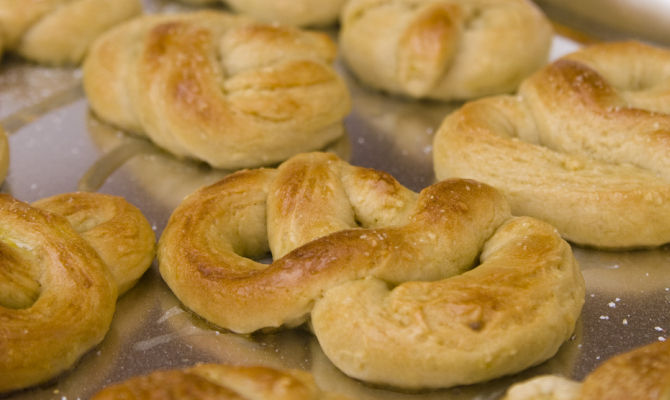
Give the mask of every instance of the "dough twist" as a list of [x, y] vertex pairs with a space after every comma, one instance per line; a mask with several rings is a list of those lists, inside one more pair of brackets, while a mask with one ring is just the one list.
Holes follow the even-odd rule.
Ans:
[[[286, 25], [299, 26], [325, 26], [334, 24], [338, 19], [340, 12], [347, 0], [222, 0], [236, 11], [242, 13], [247, 14], [261, 21], [269, 23], [278, 23]], [[221, 0], [180, 0], [183, 2], [194, 4], [205, 4], [219, 2]]]
[[150, 399], [178, 398], [182, 400], [218, 399], [299, 400], [345, 400], [345, 398], [336, 394], [323, 392], [317, 387], [311, 374], [305, 371], [289, 369], [285, 370], [259, 366], [232, 366], [220, 364], [198, 364], [198, 365], [180, 370], [169, 370], [157, 371], [145, 376], [132, 378], [104, 389], [93, 396], [92, 400], [108, 400], [132, 398], [137, 400]]
[[[0, 394], [41, 383], [56, 376], [69, 368], [86, 352], [103, 340], [113, 317], [117, 295], [148, 268], [153, 258], [155, 241], [148, 223], [137, 209], [129, 205], [121, 198], [98, 194], [88, 193], [57, 196], [40, 202], [34, 208], [7, 195], [0, 195], [0, 332]], [[133, 258], [137, 263], [131, 268], [121, 263]], [[120, 260], [108, 266], [103, 262], [115, 259]], [[97, 204], [102, 213], [98, 214], [92, 208]], [[50, 212], [45, 209], [63, 212], [65, 216]], [[81, 199], [86, 199], [82, 206], [74, 205]], [[134, 253], [140, 257], [128, 256], [128, 252]], [[68, 220], [74, 221], [75, 228]]]
[[503, 400], [607, 400], [630, 399], [663, 400], [670, 398], [670, 342], [656, 342], [618, 355], [606, 361], [588, 375], [582, 383], [556, 376], [549, 375], [537, 377], [525, 382], [512, 386]]
[[670, 51], [635, 42], [617, 42], [597, 45], [580, 50], [553, 63], [524, 81], [517, 96], [497, 96], [469, 103], [445, 119], [434, 139], [434, 167], [438, 179], [456, 176], [480, 180], [500, 189], [511, 203], [513, 213], [543, 219], [555, 226], [569, 240], [579, 244], [608, 248], [620, 248], [658, 246], [670, 241]]
[[142, 9], [140, 0], [0, 0], [0, 56], [4, 45], [6, 50], [15, 52], [25, 58], [40, 63], [57, 65], [66, 64], [79, 64], [83, 59], [89, 46], [98, 36], [111, 27], [141, 13]]
[[343, 135], [342, 118], [349, 112], [350, 102], [347, 87], [331, 66], [336, 50], [334, 43], [324, 34], [307, 32], [289, 28], [258, 24], [246, 18], [212, 11], [162, 16], [146, 16], [115, 28], [95, 43], [84, 65], [84, 86], [92, 108], [103, 119], [130, 132], [144, 133], [159, 146], [178, 156], [198, 159], [220, 168], [236, 168], [275, 163], [299, 152], [319, 149]]
[[417, 98], [429, 98], [443, 100], [465, 99], [514, 91], [522, 79], [541, 67], [547, 60], [552, 37], [551, 25], [538, 8], [528, 0], [351, 0], [344, 8], [341, 19], [340, 42], [344, 59], [351, 70], [362, 81], [373, 88]]
[[[244, 170], [190, 195], [173, 213], [159, 241], [159, 268], [164, 279], [180, 300], [197, 314], [222, 327], [244, 333], [266, 328], [301, 325], [310, 315], [314, 332], [328, 357], [344, 372], [359, 379], [409, 388], [440, 387], [477, 382], [524, 369], [551, 357], [572, 332], [583, 302], [584, 282], [569, 247], [548, 224], [529, 218], [512, 218], [503, 196], [488, 186], [465, 180], [444, 181], [424, 189], [418, 196], [385, 173], [352, 166], [324, 152], [297, 155], [276, 169]], [[265, 255], [270, 248], [275, 262], [268, 266], [248, 259]], [[467, 272], [480, 258], [481, 265]]]

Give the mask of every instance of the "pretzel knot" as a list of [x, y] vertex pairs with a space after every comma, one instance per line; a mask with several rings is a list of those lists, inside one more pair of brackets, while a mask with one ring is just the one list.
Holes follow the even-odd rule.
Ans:
[[[503, 196], [490, 187], [470, 180], [449, 180], [432, 185], [417, 195], [383, 172], [352, 166], [324, 152], [297, 155], [277, 168], [240, 171], [187, 197], [172, 215], [159, 242], [159, 264], [161, 275], [176, 295], [188, 308], [217, 325], [243, 334], [265, 328], [300, 325], [311, 315], [311, 327], [328, 357], [345, 373], [364, 380], [407, 388], [442, 387], [477, 382], [524, 369], [551, 357], [573, 330], [583, 302], [584, 284], [570, 248], [549, 225], [531, 218], [512, 218]], [[268, 266], [249, 259], [263, 256], [270, 249], [275, 260]]]
[[518, 96], [497, 96], [469, 103], [445, 119], [434, 140], [434, 166], [438, 179], [456, 176], [480, 180], [500, 189], [510, 201], [514, 214], [533, 216], [547, 221], [558, 228], [567, 239], [580, 244], [609, 248], [658, 246], [670, 241], [670, 67], [670, 51], [634, 42], [620, 42], [593, 46], [564, 57], [525, 80], [520, 87]]
[[336, 56], [336, 46], [326, 34], [256, 23], [245, 17], [210, 11], [173, 15], [145, 16], [111, 30], [94, 44], [84, 66], [84, 87], [93, 110], [102, 119], [128, 131], [145, 134], [157, 145], [180, 157], [188, 157], [204, 161], [216, 167], [232, 169], [270, 164], [282, 161], [299, 152], [321, 149], [341, 136], [344, 131], [342, 119], [350, 110], [350, 101], [347, 87], [330, 64]]
[[155, 239], [151, 226], [136, 208], [118, 197], [94, 193], [75, 193], [56, 196], [41, 200], [32, 206], [14, 199], [8, 195], [0, 195], [0, 393], [20, 389], [43, 382], [56, 376], [69, 368], [85, 353], [102, 341], [109, 328], [114, 313], [117, 296], [131, 287], [147, 269], [153, 260]]
[[98, 36], [111, 27], [141, 13], [143, 9], [139, 0], [26, 0], [22, 1], [8, 0], [0, 0], [0, 56], [3, 49], [14, 52], [29, 60], [47, 64], [77, 64], [82, 61], [89, 46]]
[[340, 42], [344, 59], [357, 77], [370, 86], [387, 91], [419, 98], [430, 98], [443, 100], [466, 99], [513, 91], [522, 80], [544, 64], [548, 56], [552, 37], [552, 29], [548, 20], [532, 2], [525, 0], [483, 0], [467, 1], [445, 0], [430, 1], [412, 0], [351, 0], [344, 8], [341, 19]]

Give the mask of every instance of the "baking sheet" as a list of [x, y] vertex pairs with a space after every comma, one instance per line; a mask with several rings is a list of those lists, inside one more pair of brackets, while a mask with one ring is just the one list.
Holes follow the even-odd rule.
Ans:
[[[626, 252], [605, 252], [573, 247], [587, 283], [586, 304], [574, 335], [550, 361], [517, 375], [478, 385], [435, 391], [409, 393], [367, 385], [344, 376], [329, 362], [310, 333], [299, 329], [243, 336], [218, 330], [183, 308], [160, 278], [155, 263], [135, 288], [119, 299], [114, 321], [104, 342], [82, 358], [75, 368], [49, 383], [10, 395], [8, 399], [86, 399], [106, 385], [160, 368], [180, 367], [208, 361], [299, 368], [313, 372], [317, 381], [324, 389], [337, 391], [362, 399], [496, 399], [512, 383], [538, 374], [555, 373], [580, 380], [599, 363], [616, 353], [657, 340], [667, 340], [670, 327], [670, 245], [658, 249]], [[54, 194], [82, 189], [122, 195], [142, 210], [159, 236], [170, 214], [184, 196], [201, 186], [217, 181], [228, 173], [198, 163], [177, 160], [144, 140], [129, 136], [99, 121], [90, 112], [81, 87], [81, 71], [75, 68], [49, 68], [31, 65], [9, 56], [0, 63], [0, 122], [10, 133], [11, 169], [1, 190], [25, 201], [32, 201]], [[369, 90], [358, 84], [340, 63], [337, 67], [347, 79], [353, 98], [353, 111], [345, 120], [348, 137], [332, 146], [334, 150], [353, 164], [386, 170], [408, 187], [416, 191], [433, 183], [432, 160], [432, 137], [442, 118], [460, 104], [403, 100]], [[146, 0], [147, 10], [172, 12], [186, 8], [168, 1]], [[557, 36], [551, 53], [553, 58], [579, 47], [574, 42]]]

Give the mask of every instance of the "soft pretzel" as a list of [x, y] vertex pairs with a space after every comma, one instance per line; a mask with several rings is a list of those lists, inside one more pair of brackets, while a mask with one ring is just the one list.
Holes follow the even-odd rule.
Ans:
[[670, 399], [670, 342], [655, 342], [618, 355], [606, 361], [588, 375], [582, 383], [556, 376], [549, 375], [537, 377], [513, 386], [509, 389], [504, 400], [607, 400], [630, 399], [661, 400]]
[[[0, 394], [41, 383], [56, 376], [71, 367], [83, 354], [103, 340], [111, 322], [119, 289], [127, 290], [128, 280], [134, 280], [149, 267], [153, 253], [153, 246], [138, 225], [148, 224], [137, 210], [128, 206], [122, 198], [99, 194], [74, 194], [48, 199], [33, 207], [3, 194], [0, 198], [0, 344]], [[104, 211], [98, 216], [90, 209], [97, 202]], [[121, 263], [132, 259], [139, 263], [131, 269]], [[81, 207], [71, 204], [91, 195]], [[136, 257], [127, 253], [138, 253], [142, 248], [147, 254]], [[106, 267], [104, 262], [115, 259], [120, 261]], [[44, 209], [53, 209], [66, 215], [62, 216]], [[120, 215], [111, 215], [110, 208]], [[137, 244], [138, 250], [133, 249], [133, 243]]]
[[445, 119], [434, 139], [434, 168], [438, 179], [456, 176], [480, 180], [500, 189], [511, 203], [513, 213], [533, 216], [547, 221], [558, 228], [567, 239], [575, 243], [606, 248], [648, 247], [670, 242], [670, 70], [670, 51], [635, 42], [616, 42], [589, 47], [558, 60], [524, 81], [517, 96], [497, 96], [469, 103]]
[[102, 119], [126, 130], [145, 134], [159, 146], [178, 156], [198, 159], [220, 168], [239, 168], [279, 162], [298, 152], [320, 149], [343, 134], [342, 118], [349, 112], [350, 102], [347, 88], [330, 64], [335, 56], [336, 46], [325, 34], [256, 23], [244, 17], [213, 11], [202, 11], [193, 13], [143, 17], [113, 29], [95, 43], [84, 65], [84, 86], [92, 108]]
[[368, 86], [390, 92], [417, 98], [429, 98], [443, 100], [466, 99], [514, 91], [522, 79], [541, 67], [547, 60], [552, 38], [552, 28], [545, 16], [532, 2], [525, 0], [351, 0], [344, 8], [341, 19], [340, 42], [344, 59], [354, 74]]
[[108, 387], [95, 394], [91, 400], [137, 399], [135, 400], [177, 398], [184, 400], [217, 399], [298, 400], [344, 400], [345, 398], [336, 394], [321, 391], [316, 385], [312, 376], [308, 372], [291, 369], [280, 369], [258, 366], [234, 366], [210, 363], [197, 365], [189, 368], [156, 371], [145, 376], [135, 377]]
[[[222, 1], [238, 12], [247, 14], [261, 21], [269, 23], [278, 23], [286, 25], [299, 26], [325, 26], [334, 24], [338, 19], [340, 12], [346, 1], [347, 0], [224, 0]], [[218, 0], [180, 0], [184, 2], [195, 4], [203, 4], [221, 2]]]
[[98, 36], [111, 27], [141, 13], [142, 9], [140, 0], [0, 0], [0, 55], [4, 44], [5, 49], [16, 53], [27, 59], [41, 63], [58, 65], [63, 64], [79, 64], [83, 59], [89, 46]]
[[[246, 333], [266, 328], [301, 325], [310, 315], [313, 329], [326, 354], [345, 373], [364, 380], [406, 388], [443, 387], [480, 381], [518, 371], [549, 358], [572, 333], [583, 303], [584, 283], [570, 248], [549, 225], [531, 218], [511, 218], [505, 199], [491, 187], [472, 181], [454, 180], [439, 182], [416, 195], [383, 172], [355, 167], [324, 153], [311, 153], [294, 156], [276, 169], [243, 170], [190, 195], [173, 213], [159, 241], [159, 269], [166, 283], [185, 305], [209, 321], [236, 332]], [[264, 255], [271, 248], [274, 262], [267, 266], [249, 259]], [[481, 265], [467, 272], [481, 256]]]

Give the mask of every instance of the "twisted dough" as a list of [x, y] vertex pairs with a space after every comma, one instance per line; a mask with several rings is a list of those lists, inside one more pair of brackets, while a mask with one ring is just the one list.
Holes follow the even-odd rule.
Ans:
[[63, 64], [79, 64], [93, 40], [109, 28], [142, 12], [140, 0], [0, 0], [0, 56], [3, 46], [6, 50], [15, 52], [27, 59], [41, 63], [58, 65]]
[[607, 400], [630, 399], [665, 400], [670, 398], [670, 342], [656, 342], [618, 355], [606, 361], [587, 376], [583, 383], [577, 382], [556, 376], [541, 376], [516, 385], [509, 389], [504, 400]]
[[670, 51], [634, 42], [618, 42], [589, 47], [556, 61], [523, 82], [517, 96], [500, 96], [469, 103], [445, 119], [434, 139], [434, 167], [438, 179], [456, 176], [481, 180], [501, 190], [511, 203], [513, 213], [543, 219], [556, 226], [567, 239], [580, 244], [609, 248], [656, 246], [670, 241], [670, 70]]
[[552, 37], [552, 27], [542, 13], [532, 2], [525, 0], [351, 0], [344, 8], [341, 19], [340, 42], [343, 57], [354, 74], [362, 81], [373, 88], [417, 98], [429, 98], [442, 100], [465, 99], [513, 91], [524, 78], [542, 66], [547, 59]]
[[[584, 283], [569, 247], [548, 224], [529, 218], [511, 218], [508, 205], [497, 191], [476, 182], [461, 180], [445, 181], [426, 188], [418, 196], [384, 173], [352, 166], [326, 153], [299, 154], [275, 169], [246, 170], [232, 175], [187, 197], [172, 215], [159, 241], [159, 268], [164, 279], [184, 305], [218, 326], [244, 333], [271, 327], [300, 325], [311, 313], [313, 330], [329, 358], [346, 373], [360, 379], [403, 387], [442, 387], [475, 382], [518, 371], [551, 357], [573, 330], [583, 302]], [[268, 266], [247, 258], [263, 256], [271, 248], [275, 262]], [[481, 266], [467, 272], [481, 255]]]
[[146, 16], [115, 28], [95, 43], [84, 65], [84, 86], [92, 108], [102, 119], [126, 130], [145, 134], [154, 142], [177, 156], [197, 158], [219, 168], [236, 168], [275, 163], [302, 151], [319, 149], [343, 135], [342, 118], [349, 112], [350, 102], [347, 88], [331, 66], [336, 50], [334, 43], [324, 34], [259, 24], [243, 17], [210, 11], [162, 16]]
[[[149, 267], [154, 251], [153, 233], [149, 226], [150, 239], [146, 230], [148, 223], [136, 208], [128, 205], [122, 198], [90, 193], [59, 196], [38, 202], [34, 208], [7, 195], [0, 195], [0, 338], [0, 393], [16, 390], [43, 382], [56, 376], [72, 366], [83, 354], [102, 341], [111, 323], [118, 292], [123, 290]], [[134, 259], [136, 263], [132, 268], [122, 263]], [[66, 217], [44, 210], [50, 209], [65, 213]], [[91, 208], [97, 206], [103, 211], [99, 214]], [[114, 263], [107, 266], [103, 262], [117, 259]], [[74, 205], [81, 200], [83, 205]]]
[[[347, 0], [224, 0], [224, 2], [238, 12], [246, 14], [264, 22], [271, 23], [279, 23], [284, 25], [301, 26], [324, 26], [334, 24], [338, 19], [340, 11]], [[220, 0], [180, 0], [184, 2], [195, 4], [204, 4], [217, 2]]]
[[176, 398], [184, 400], [222, 399], [289, 400], [345, 400], [344, 397], [331, 393], [323, 392], [317, 387], [311, 374], [304, 371], [290, 369], [284, 370], [258, 366], [232, 366], [220, 364], [199, 364], [192, 367], [180, 370], [169, 370], [157, 371], [145, 376], [136, 377], [106, 388], [94, 395], [92, 400], [137, 399], [159, 399]]

